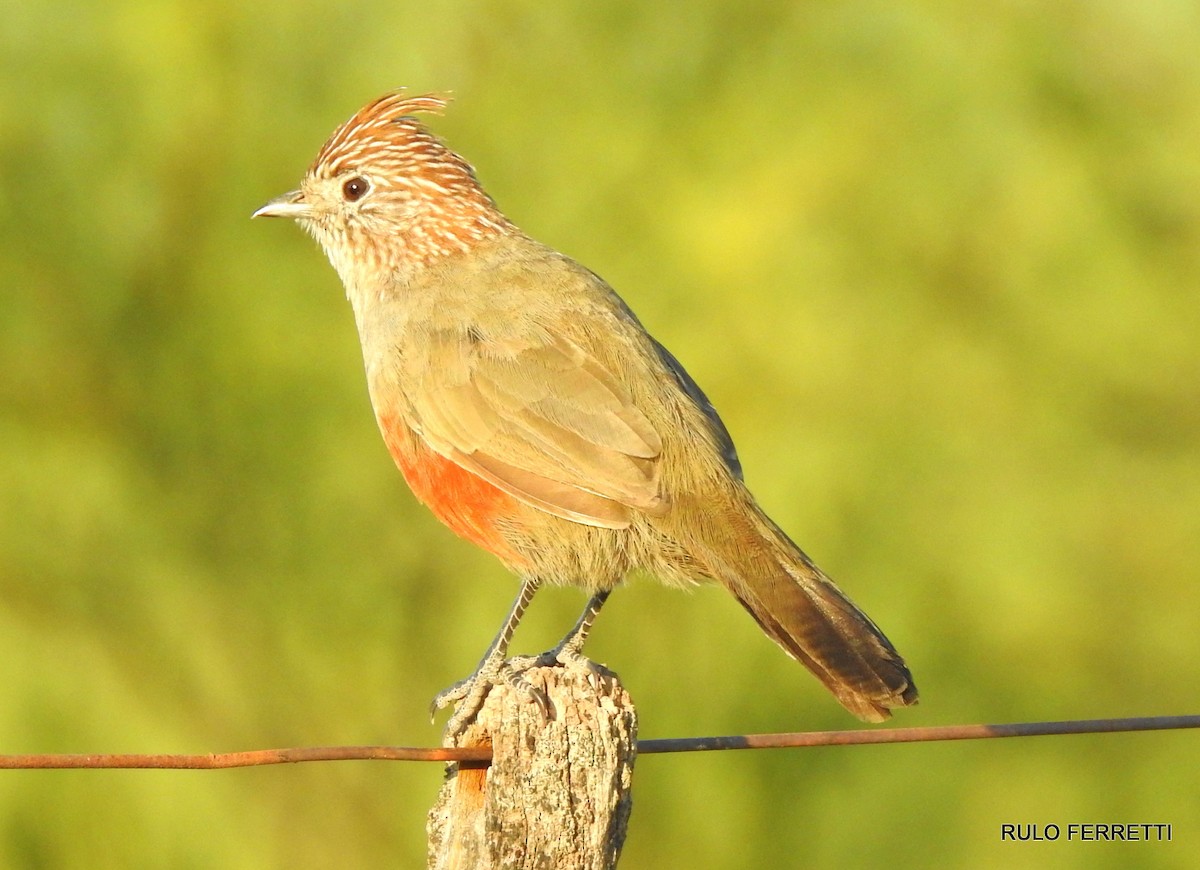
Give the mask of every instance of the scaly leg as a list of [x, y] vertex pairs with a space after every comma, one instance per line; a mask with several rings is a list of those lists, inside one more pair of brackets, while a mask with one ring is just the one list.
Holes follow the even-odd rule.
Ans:
[[455, 710], [445, 726], [444, 739], [456, 739], [478, 713], [490, 688], [503, 679], [538, 705], [544, 718], [550, 718], [550, 703], [544, 692], [523, 678], [522, 672], [536, 666], [596, 667], [582, 655], [582, 648], [597, 616], [610, 594], [611, 589], [596, 593], [590, 598], [575, 625], [553, 649], [536, 656], [519, 656], [506, 661], [508, 647], [518, 624], [541, 583], [535, 579], [526, 579], [503, 624], [474, 673], [439, 693], [432, 702], [431, 713], [457, 701]]
[[[444, 732], [446, 737], [456, 737], [477, 714], [490, 688], [500, 679], [507, 679], [517, 685], [514, 671], [505, 661], [509, 644], [523, 615], [540, 585], [537, 578], [524, 578], [520, 590], [501, 627], [475, 671], [468, 677], [454, 684], [436, 695], [431, 706], [431, 715], [455, 702], [455, 710], [448, 721]], [[526, 684], [528, 693], [539, 705], [548, 714], [548, 701], [541, 692]]]
[[590, 598], [575, 625], [556, 647], [553, 651], [557, 660], [565, 665], [577, 664], [584, 659], [582, 655], [582, 648], [595, 620], [610, 594], [612, 590], [606, 590], [596, 593]]
[[554, 648], [537, 656], [514, 657], [509, 663], [516, 674], [533, 666], [549, 666], [560, 664], [566, 666], [592, 665], [582, 654], [582, 648], [597, 616], [612, 591], [605, 590], [596, 593], [589, 599], [575, 625]]

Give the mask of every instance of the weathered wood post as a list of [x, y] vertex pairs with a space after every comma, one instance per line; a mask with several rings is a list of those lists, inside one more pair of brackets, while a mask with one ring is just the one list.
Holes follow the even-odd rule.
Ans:
[[549, 721], [542, 720], [539, 709], [508, 685], [496, 686], [458, 745], [492, 745], [493, 760], [489, 768], [450, 764], [440, 794], [428, 817], [428, 865], [431, 870], [458, 870], [462, 868], [553, 868], [557, 870], [598, 870], [615, 867], [624, 840], [631, 806], [631, 781], [636, 752], [637, 712], [614, 673], [595, 674], [580, 668], [543, 667], [525, 672], [526, 679], [547, 693], [553, 712]]

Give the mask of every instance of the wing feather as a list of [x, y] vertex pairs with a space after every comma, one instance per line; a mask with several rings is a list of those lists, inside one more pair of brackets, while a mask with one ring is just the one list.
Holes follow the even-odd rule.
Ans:
[[662, 447], [660, 436], [618, 379], [584, 349], [562, 336], [534, 342], [471, 340], [465, 333], [440, 332], [427, 345], [428, 372], [438, 375], [426, 378], [408, 395], [421, 433], [435, 450], [528, 503], [574, 521], [612, 528], [627, 526], [633, 509], [654, 512], [664, 507], [658, 480], [658, 460]]

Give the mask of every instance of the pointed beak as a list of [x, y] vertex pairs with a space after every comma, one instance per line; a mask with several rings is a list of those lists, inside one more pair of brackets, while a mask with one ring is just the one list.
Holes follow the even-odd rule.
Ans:
[[297, 190], [282, 195], [271, 200], [255, 211], [251, 216], [252, 218], [263, 217], [281, 217], [299, 219], [310, 217], [312, 213], [312, 209], [310, 205], [304, 198], [302, 191]]

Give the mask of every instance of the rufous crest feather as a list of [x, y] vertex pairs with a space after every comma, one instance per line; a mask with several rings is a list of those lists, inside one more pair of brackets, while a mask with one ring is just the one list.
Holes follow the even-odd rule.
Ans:
[[449, 94], [427, 94], [408, 96], [407, 89], [401, 88], [383, 95], [361, 108], [333, 134], [320, 150], [313, 162], [310, 172], [323, 165], [333, 168], [341, 156], [366, 148], [373, 142], [385, 147], [395, 139], [395, 131], [388, 128], [391, 124], [409, 121], [414, 126], [421, 126], [414, 116], [419, 113], [441, 115], [452, 99]]

